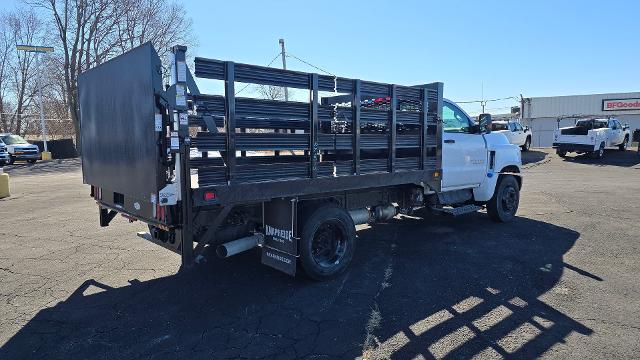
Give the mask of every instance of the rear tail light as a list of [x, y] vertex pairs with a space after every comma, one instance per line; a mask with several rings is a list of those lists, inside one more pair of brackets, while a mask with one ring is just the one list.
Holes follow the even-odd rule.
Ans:
[[207, 201], [211, 201], [216, 200], [217, 196], [216, 196], [215, 192], [210, 191], [206, 191], [204, 194], [204, 200]]

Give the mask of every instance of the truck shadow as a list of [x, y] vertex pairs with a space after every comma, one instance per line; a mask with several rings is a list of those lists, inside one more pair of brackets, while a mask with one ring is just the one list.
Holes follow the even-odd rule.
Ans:
[[[359, 248], [350, 270], [339, 278], [323, 283], [310, 282], [301, 274], [294, 279], [261, 266], [255, 253], [246, 253], [224, 261], [212, 260], [194, 270], [143, 282], [132, 279], [127, 287], [115, 288], [92, 279], [88, 280], [65, 300], [50, 308], [42, 310], [0, 349], [0, 358], [194, 358], [255, 357], [280, 358], [321, 357], [352, 358], [365, 354], [368, 358], [387, 357], [403, 359], [417, 356], [459, 358], [489, 351], [508, 357], [535, 358], [573, 333], [590, 335], [593, 331], [537, 298], [553, 289], [567, 266], [562, 257], [578, 240], [579, 234], [572, 230], [526, 218], [519, 218], [510, 224], [499, 225], [490, 222], [483, 213], [466, 217], [464, 222], [448, 218], [395, 220], [359, 231]], [[603, 280], [588, 271], [571, 266], [570, 271], [576, 271], [592, 281]]]
[[11, 165], [4, 166], [3, 171], [13, 176], [45, 174], [50, 173], [62, 173], [78, 171], [81, 169], [81, 161], [78, 157], [74, 159], [63, 159], [44, 162], [40, 161], [35, 164], [31, 164], [18, 161]]
[[522, 164], [525, 165], [533, 163], [536, 163], [545, 160], [549, 155], [547, 152], [530, 149], [529, 151], [523, 151], [521, 154]]
[[640, 154], [634, 148], [633, 150], [621, 151], [614, 149], [606, 149], [603, 159], [593, 159], [587, 154], [569, 154], [564, 159], [565, 161], [598, 166], [609, 166], [632, 167], [640, 164]]

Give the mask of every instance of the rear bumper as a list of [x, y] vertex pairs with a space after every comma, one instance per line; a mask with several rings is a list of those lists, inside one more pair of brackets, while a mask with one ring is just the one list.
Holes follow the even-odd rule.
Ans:
[[553, 143], [553, 148], [556, 148], [557, 150], [569, 152], [590, 152], [594, 151], [594, 145], [580, 144], [555, 143]]

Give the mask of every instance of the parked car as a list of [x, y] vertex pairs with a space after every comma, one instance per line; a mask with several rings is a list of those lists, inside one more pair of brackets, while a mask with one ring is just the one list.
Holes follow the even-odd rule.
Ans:
[[555, 130], [553, 146], [559, 156], [564, 157], [569, 152], [585, 153], [589, 154], [594, 158], [603, 158], [605, 147], [616, 147], [623, 152], [628, 146], [631, 136], [628, 124], [622, 125], [617, 119], [613, 118], [607, 119], [590, 118], [588, 119], [579, 119], [574, 127], [566, 127]]
[[17, 160], [23, 160], [33, 164], [39, 160], [41, 155], [39, 149], [36, 145], [31, 144], [19, 135], [4, 133], [6, 134], [0, 134], [0, 139], [5, 143], [9, 157], [8, 163], [13, 164]]
[[520, 123], [516, 122], [506, 121], [494, 121], [492, 124], [492, 132], [502, 133], [506, 136], [510, 143], [515, 145], [520, 146], [523, 151], [528, 151], [530, 148], [532, 136], [531, 131], [528, 126], [523, 127]]
[[6, 165], [9, 161], [9, 154], [8, 154], [6, 146], [2, 140], [0, 138], [0, 167]]

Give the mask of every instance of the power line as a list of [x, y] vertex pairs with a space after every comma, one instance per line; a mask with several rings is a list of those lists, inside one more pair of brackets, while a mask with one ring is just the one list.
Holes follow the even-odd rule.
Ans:
[[[281, 55], [281, 53], [278, 53], [266, 66], [266, 67], [270, 67], [276, 59], [278, 59]], [[237, 95], [243, 91], [249, 86], [253, 84], [246, 84], [243, 88], [236, 92], [235, 95]]]
[[455, 103], [460, 104], [480, 103], [492, 102], [497, 101], [512, 99], [516, 100], [520, 98], [513, 96], [509, 97], [500, 98], [484, 100], [462, 101], [455, 101]]
[[309, 66], [327, 74], [332, 76], [336, 77], [336, 75], [319, 67], [319, 66], [314, 65], [294, 55], [287, 51], [286, 56], [291, 57]]

